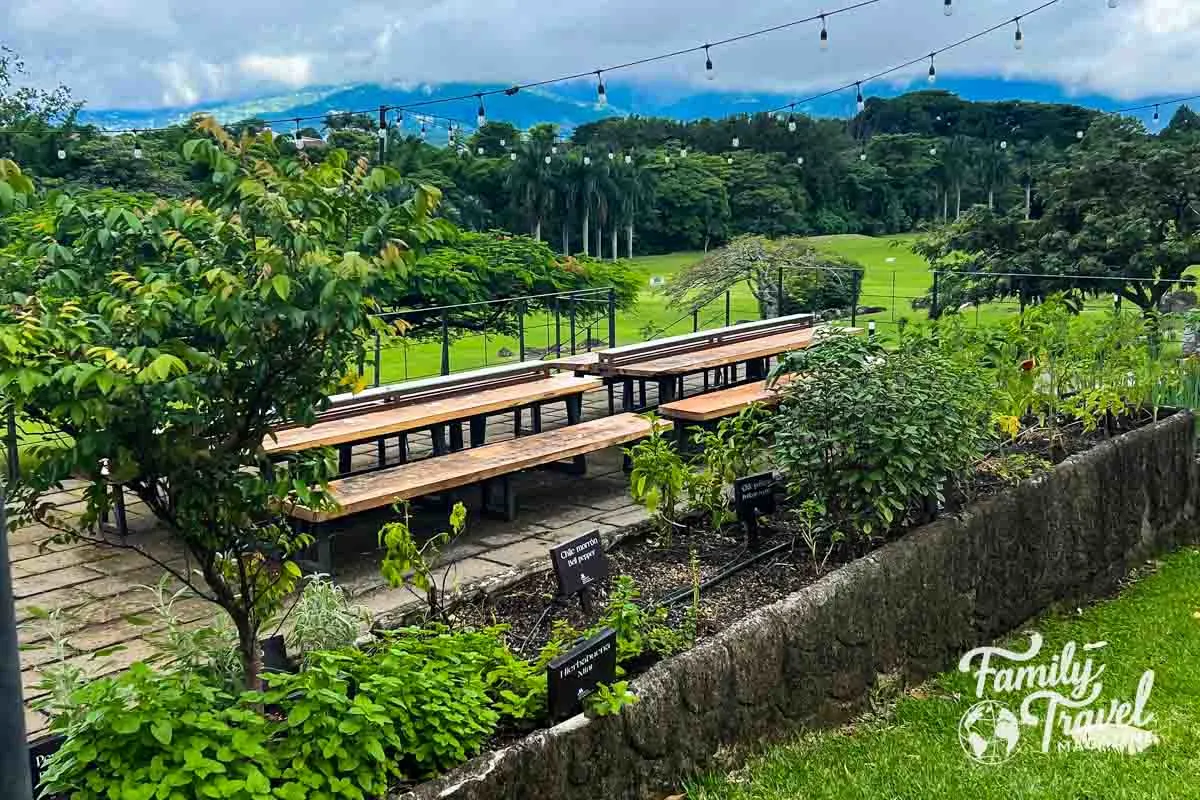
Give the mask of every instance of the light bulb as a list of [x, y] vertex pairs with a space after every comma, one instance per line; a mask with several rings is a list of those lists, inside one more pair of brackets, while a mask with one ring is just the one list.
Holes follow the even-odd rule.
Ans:
[[1157, 126], [1160, 122], [1160, 113], [1159, 106], [1156, 105], [1153, 116], [1153, 123]]
[[709, 45], [705, 45], [706, 63], [706, 78], [711, 81], [715, 79], [715, 73], [709, 50]]
[[936, 147], [931, 147], [928, 153], [932, 156], [936, 156], [938, 151]]
[[592, 162], [590, 156], [585, 155], [582, 160], [584, 165], [586, 166], [590, 166]]
[[681, 148], [679, 152], [680, 157], [682, 158], [686, 158], [688, 154], [688, 152], [687, 148]]
[[953, 4], [952, 0], [944, 0], [944, 16], [953, 16]]
[[485, 152], [483, 147], [478, 147], [477, 150], [477, 154], [481, 156], [484, 155], [484, 151]]
[[510, 161], [514, 161], [514, 163], [517, 159], [517, 153], [513, 152], [509, 154]]
[[507, 144], [506, 139], [502, 138], [499, 141], [499, 145], [504, 148]]
[[544, 163], [546, 164], [550, 164], [552, 160], [551, 156], [547, 154], [544, 158]]
[[1019, 17], [1015, 19], [1016, 27], [1014, 41], [1014, 46], [1017, 51], [1023, 49], [1024, 42], [1024, 38], [1022, 30], [1020, 26], [1020, 19]]
[[1001, 150], [1006, 150], [1008, 146], [1008, 142], [1006, 140], [1002, 140], [999, 145]]
[[[614, 160], [615, 156], [614, 152], [610, 150], [608, 153], [608, 157], [609, 161]], [[628, 158], [628, 156], [625, 157]]]
[[59, 160], [65, 160], [67, 156], [66, 150], [60, 148], [57, 152], [57, 156]]
[[1082, 130], [1077, 130], [1076, 132], [1076, 136], [1077, 140], [1082, 140], [1084, 137], [1084, 131]]
[[735, 160], [731, 157], [727, 157], [727, 164], [732, 165], [734, 161]]
[[861, 113], [865, 111], [865, 100], [861, 90], [861, 84], [856, 84], [857, 90], [856, 104], [858, 113]]
[[801, 165], [801, 167], [804, 163], [804, 159], [802, 156], [798, 157], [797, 157], [796, 161], [797, 165]]
[[823, 13], [820, 18], [821, 20], [820, 43], [820, 49], [823, 51], [827, 51], [829, 46], [829, 36], [826, 24], [826, 19]]
[[670, 156], [668, 155], [664, 155], [664, 159], [665, 163], [669, 164], [671, 160]]
[[793, 120], [789, 120], [788, 124], [788, 128], [789, 132], [795, 132], [797, 129], [797, 123]]
[[740, 137], [734, 136], [731, 143], [734, 150], [740, 146]]
[[143, 151], [141, 147], [135, 144], [133, 151], [133, 158], [139, 160], [143, 158]]
[[378, 131], [378, 138], [382, 140], [386, 140], [387, 136], [387, 132], [386, 127], [381, 127]]
[[864, 161], [864, 163], [867, 159], [867, 154], [863, 151], [860, 155], [860, 161]]
[[551, 147], [551, 152], [554, 156], [558, 154], [558, 147], [555, 145]]
[[597, 107], [603, 107], [607, 105], [607, 98], [606, 87], [600, 72], [597, 72], [596, 75], [598, 80], [597, 93]]
[[935, 119], [936, 119], [937, 122], [941, 122], [942, 121], [942, 117], [941, 115], [937, 115]]
[[298, 135], [295, 140], [295, 146], [297, 150], [304, 150], [305, 144], [303, 138]]
[[482, 94], [476, 94], [479, 101], [477, 113], [477, 127], [482, 128], [486, 123], [486, 113]]
[[928, 72], [928, 80], [932, 85], [936, 80], [936, 68], [934, 62], [934, 56], [932, 53], [930, 56], [930, 64]]
[[[628, 164], [632, 164], [633, 160], [632, 156], [627, 153], [624, 157], [624, 163], [628, 165]], [[612, 157], [610, 153], [610, 158]]]

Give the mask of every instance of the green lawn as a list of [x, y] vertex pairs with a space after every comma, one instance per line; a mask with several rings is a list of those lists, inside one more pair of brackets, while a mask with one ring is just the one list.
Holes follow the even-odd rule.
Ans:
[[[1108, 642], [1106, 646], [1089, 654], [1103, 670], [1101, 696], [1094, 706], [1108, 709], [1113, 699], [1132, 702], [1144, 671], [1154, 669], [1153, 687], [1146, 708], [1154, 717], [1146, 725], [1160, 741], [1138, 755], [1091, 751], [1042, 753], [1039, 730], [1023, 726], [1012, 758], [1000, 766], [974, 763], [958, 743], [959, 721], [976, 700], [974, 676], [952, 671], [905, 695], [891, 708], [841, 730], [811, 734], [792, 743], [772, 748], [737, 772], [704, 780], [689, 789], [690, 800], [880, 799], [970, 798], [982, 800], [1014, 800], [1018, 798], [1133, 799], [1200, 797], [1200, 647], [1200, 551], [1191, 548], [1166, 558], [1160, 570], [1126, 590], [1119, 598], [1078, 612], [1048, 616], [1029, 626], [1046, 637], [1036, 664], [1062, 652], [1064, 643]], [[1003, 643], [1016, 650], [1027, 650], [1030, 641], [1027, 633]], [[1015, 711], [1025, 692], [999, 696]]]

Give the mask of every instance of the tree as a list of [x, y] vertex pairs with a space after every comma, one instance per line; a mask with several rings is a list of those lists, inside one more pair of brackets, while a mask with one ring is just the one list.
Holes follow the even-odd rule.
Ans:
[[[788, 312], [815, 311], [851, 304], [857, 267], [848, 261], [823, 253], [801, 238], [793, 237], [773, 240], [757, 236], [744, 236], [734, 240], [724, 247], [709, 253], [700, 261], [677, 274], [665, 287], [670, 307], [691, 310], [702, 307], [740, 283], [745, 282], [758, 302], [761, 318]], [[779, 298], [779, 284], [782, 275], [785, 298]], [[788, 300], [795, 304], [789, 310]]]
[[533, 139], [520, 145], [517, 151], [517, 157], [508, 174], [506, 184], [520, 213], [524, 216], [535, 239], [540, 241], [543, 220], [553, 205], [554, 173], [549, 145], [539, 139]]
[[[639, 214], [653, 204], [655, 189], [652, 173], [635, 163], [617, 165], [615, 179], [619, 194], [619, 215], [626, 230], [627, 257], [632, 259], [635, 225]], [[614, 245], [614, 258], [617, 251]]]
[[[228, 613], [238, 633], [247, 686], [257, 685], [260, 666], [258, 632], [301, 574], [293, 558], [313, 541], [280, 519], [290, 505], [328, 506], [324, 485], [333, 471], [327, 452], [301, 454], [273, 466], [263, 453], [262, 444], [276, 424], [311, 423], [336, 387], [354, 385], [348, 366], [363, 354], [365, 337], [388, 330], [372, 316], [374, 291], [402, 281], [425, 243], [437, 241], [447, 228], [430, 216], [438, 203], [437, 190], [419, 190], [402, 205], [387, 200], [401, 178], [393, 170], [350, 161], [337, 150], [315, 167], [281, 156], [272, 133], [235, 139], [209, 121], [205, 138], [188, 142], [183, 151], [209, 174], [206, 201], [148, 201], [114, 192], [59, 196], [27, 220], [17, 240], [0, 257], [0, 389], [19, 415], [66, 433], [66, 442], [38, 453], [41, 458], [16, 487], [17, 523], [36, 519], [69, 538], [140, 551]], [[109, 483], [119, 484], [142, 500], [176, 542], [188, 552], [203, 583], [135, 543], [107, 538], [96, 523], [110, 505]], [[85, 511], [73, 520], [59, 514], [39, 499], [72, 476], [87, 480]], [[8, 276], [25, 274], [18, 286]]]
[[1039, 183], [1042, 213], [1026, 223], [1020, 210], [1004, 216], [982, 211], [968, 215], [960, 223], [929, 235], [914, 248], [936, 269], [958, 272], [938, 288], [979, 299], [1012, 294], [1025, 302], [1042, 299], [1054, 291], [1076, 296], [1115, 293], [1148, 312], [1156, 308], [1164, 295], [1183, 280], [1185, 271], [1200, 260], [1200, 146], [1192, 141], [1146, 136], [1139, 124], [1115, 118], [1094, 123], [1087, 138], [1059, 164], [1050, 166]]

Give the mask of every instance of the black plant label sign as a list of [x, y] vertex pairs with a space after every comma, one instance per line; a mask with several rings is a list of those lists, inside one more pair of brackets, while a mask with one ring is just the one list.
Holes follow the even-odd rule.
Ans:
[[775, 495], [776, 482], [773, 473], [767, 472], [736, 479], [734, 485], [734, 502], [738, 518], [746, 527], [749, 542], [752, 548], [756, 548], [758, 544], [758, 530], [757, 515], [761, 513], [771, 513], [776, 510]]
[[550, 549], [553, 567], [557, 578], [560, 597], [570, 597], [585, 590], [589, 590], [599, 587], [609, 577], [609, 565], [600, 534], [597, 530]]
[[551, 661], [547, 667], [548, 689], [548, 707], [552, 720], [560, 720], [582, 711], [582, 701], [601, 684], [612, 684], [616, 678], [617, 656], [617, 642], [615, 630], [606, 627], [598, 634], [573, 646], [567, 653]]
[[[65, 737], [61, 735], [54, 735], [40, 738], [29, 744], [29, 761], [32, 784], [34, 788], [34, 796], [39, 797], [41, 778], [51, 756], [56, 753], [65, 741]], [[47, 795], [41, 800], [66, 800], [66, 795]]]

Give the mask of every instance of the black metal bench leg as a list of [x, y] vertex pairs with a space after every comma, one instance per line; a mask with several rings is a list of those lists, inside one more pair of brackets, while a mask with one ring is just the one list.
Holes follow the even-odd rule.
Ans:
[[464, 435], [463, 424], [459, 422], [450, 423], [449, 429], [450, 441], [450, 448], [453, 453], [464, 449]]
[[609, 416], [613, 416], [615, 413], [615, 387], [612, 382], [606, 381], [608, 405], [608, 412]]
[[574, 395], [566, 397], [566, 408], [568, 425], [573, 425], [577, 424], [581, 421], [582, 413], [582, 395]]
[[124, 539], [128, 533], [127, 518], [124, 498], [123, 487], [119, 484], [113, 485], [114, 499], [114, 509], [115, 519], [118, 535]]
[[703, 391], [707, 392], [709, 389], [709, 370], [705, 369], [703, 372]]
[[436, 456], [445, 455], [448, 451], [448, 447], [446, 435], [446, 430], [444, 425], [436, 425], [431, 428], [431, 434], [433, 453]]
[[682, 420], [676, 420], [674, 423], [674, 432], [678, 449], [681, 453], [686, 444], [687, 423]]
[[312, 532], [317, 548], [317, 562], [320, 572], [332, 577], [333, 571], [332, 538], [325, 526], [318, 524], [312, 524]]
[[751, 359], [746, 364], [746, 377], [748, 381], [759, 380], [765, 379], [767, 372], [766, 359]]
[[485, 443], [486, 437], [486, 418], [482, 416], [473, 417], [469, 420], [470, 440], [471, 447], [480, 447]]
[[485, 481], [482, 486], [483, 492], [483, 511], [486, 516], [497, 517], [507, 521], [513, 521], [516, 517], [516, 497], [512, 485], [510, 476], [505, 475]]
[[542, 427], [541, 404], [534, 404], [530, 409], [532, 429], [534, 433], [542, 433]]
[[377, 441], [377, 454], [378, 464], [381, 468], [387, 466], [387, 454], [386, 437], [380, 437]]
[[677, 378], [671, 377], [658, 380], [658, 394], [659, 392], [658, 402], [660, 406], [671, 402], [675, 399], [675, 395], [677, 383]]
[[633, 381], [630, 379], [623, 381], [622, 388], [622, 411], [627, 412], [632, 410], [634, 405], [633, 386]]
[[514, 411], [514, 437], [519, 438], [522, 434], [522, 417], [523, 413], [521, 408]]
[[408, 438], [406, 433], [401, 433], [398, 438], [399, 449], [398, 456], [398, 463], [403, 464], [408, 463]]
[[639, 380], [640, 408], [647, 408], [646, 385], [646, 380]]
[[352, 464], [353, 448], [351, 444], [341, 445], [338, 449], [338, 469], [340, 474], [346, 474], [352, 471]]

